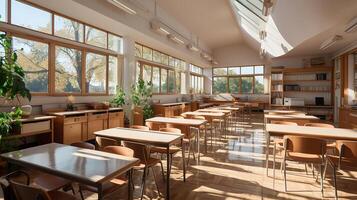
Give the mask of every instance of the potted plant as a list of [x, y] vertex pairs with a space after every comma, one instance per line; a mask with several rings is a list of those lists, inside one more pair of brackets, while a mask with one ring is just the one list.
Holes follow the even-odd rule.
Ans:
[[21, 104], [20, 98], [31, 100], [31, 96], [30, 91], [26, 88], [25, 81], [25, 75], [24, 71], [22, 67], [18, 65], [17, 60], [17, 55], [16, 51], [12, 49], [12, 42], [10, 38], [5, 34], [0, 34], [0, 44], [4, 52], [0, 52], [0, 99], [15, 106], [11, 112], [0, 112], [0, 147], [2, 152], [7, 148], [5, 142], [3, 142], [2, 138], [14, 132], [15, 128], [20, 126], [19, 120], [23, 113], [20, 106]]
[[113, 107], [121, 107], [126, 104], [125, 99], [125, 94], [123, 90], [123, 89], [118, 86], [117, 85], [116, 91], [116, 95], [111, 99], [110, 104]]
[[133, 111], [132, 109], [133, 115], [133, 124], [139, 125], [143, 125], [144, 121], [149, 118], [153, 117], [153, 111], [152, 107], [150, 103], [152, 95], [152, 83], [150, 82], [146, 82], [142, 79], [139, 79], [137, 83], [131, 87], [131, 98], [133, 105]]

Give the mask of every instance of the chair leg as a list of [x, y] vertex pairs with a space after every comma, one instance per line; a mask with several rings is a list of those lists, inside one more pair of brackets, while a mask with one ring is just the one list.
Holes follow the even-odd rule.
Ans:
[[171, 175], [172, 162], [173, 154], [168, 155], [170, 156], [170, 163], [166, 163], [169, 164], [169, 172]]
[[142, 179], [141, 194], [141, 200], [143, 199], [143, 197], [145, 189], [146, 175], [147, 171], [147, 167], [145, 167], [144, 170]]
[[161, 161], [160, 162], [160, 163], [162, 175], [163, 180], [165, 181], [165, 177], [163, 165]]
[[334, 190], [335, 194], [335, 199], [338, 199], [337, 186], [337, 181], [336, 172], [336, 168], [335, 167], [331, 167], [333, 168], [333, 177], [334, 181], [333, 179], [334, 183], [335, 191]]
[[275, 184], [275, 169], [276, 155], [276, 144], [274, 141], [273, 155], [273, 178]]
[[80, 186], [79, 187], [79, 191], [81, 199], [84, 200], [84, 197], [83, 192]]
[[161, 195], [158, 184], [157, 185], [156, 179], [156, 175], [154, 170], [152, 166], [151, 168], [153, 175], [155, 184], [159, 195], [160, 197]]
[[323, 186], [323, 180], [324, 182], [323, 175], [323, 168], [324, 168], [322, 164], [320, 166], [320, 178], [321, 184], [320, 182], [321, 186], [321, 190], [322, 196], [324, 191]]
[[287, 191], [287, 184], [286, 171], [286, 163], [284, 159], [284, 165], [283, 163], [284, 169], [284, 187], [286, 193]]

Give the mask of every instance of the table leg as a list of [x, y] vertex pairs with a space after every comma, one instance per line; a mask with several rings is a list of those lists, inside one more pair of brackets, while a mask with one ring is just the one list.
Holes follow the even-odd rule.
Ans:
[[205, 137], [204, 135], [205, 139], [204, 138], [205, 141], [205, 152], [207, 155], [207, 124], [205, 124], [205, 133], [204, 131]]
[[183, 167], [182, 165], [183, 169], [183, 179], [185, 183], [186, 180], [186, 171], [185, 156], [185, 147], [183, 141], [183, 137], [181, 140], [182, 154], [182, 159]]
[[197, 165], [199, 165], [200, 159], [200, 129], [198, 129], [197, 134], [197, 153], [198, 151]]
[[[211, 120], [210, 124], [210, 128], [211, 140], [211, 148], [213, 152], [213, 125]], [[216, 133], [215, 134], [216, 136]], [[216, 138], [215, 139], [216, 141]]]
[[105, 199], [103, 197], [103, 193], [102, 184], [100, 184], [97, 186], [98, 194], [98, 200], [100, 200]]
[[170, 198], [170, 165], [171, 161], [169, 153], [169, 146], [166, 147], [167, 162], [167, 166], [166, 175], [167, 175], [166, 180], [166, 199], [169, 200]]
[[270, 136], [268, 132], [266, 132], [266, 174], [268, 177], [269, 163], [269, 154], [270, 140]]
[[132, 200], [133, 199], [132, 192], [132, 169], [127, 172], [128, 180], [128, 200]]

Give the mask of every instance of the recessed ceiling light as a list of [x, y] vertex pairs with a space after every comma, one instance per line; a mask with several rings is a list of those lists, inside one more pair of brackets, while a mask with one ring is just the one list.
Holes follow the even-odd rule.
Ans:
[[136, 14], [136, 11], [132, 9], [118, 0], [106, 0], [110, 3], [126, 12], [133, 15]]

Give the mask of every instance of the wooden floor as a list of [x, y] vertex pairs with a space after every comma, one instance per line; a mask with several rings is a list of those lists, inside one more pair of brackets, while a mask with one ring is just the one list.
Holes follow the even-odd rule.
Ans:
[[[176, 200], [193, 199], [219, 199], [299, 199], [334, 199], [334, 195], [333, 190], [330, 171], [327, 172], [327, 176], [324, 182], [325, 190], [323, 198], [320, 191], [320, 181], [313, 178], [311, 169], [308, 170], [309, 174], [305, 174], [304, 165], [296, 163], [288, 163], [288, 192], [284, 193], [282, 174], [278, 169], [276, 172], [276, 180], [274, 185], [272, 176], [267, 177], [265, 174], [265, 136], [263, 130], [263, 118], [262, 114], [255, 114], [251, 122], [247, 123], [239, 122], [237, 132], [231, 131], [227, 138], [222, 137], [222, 140], [213, 145], [213, 149], [209, 148], [208, 154], [202, 156], [200, 165], [196, 165], [192, 159], [188, 171], [186, 183], [182, 181], [181, 160], [180, 153], [175, 156], [173, 165], [171, 184], [171, 197]], [[340, 199], [357, 199], [357, 184], [356, 173], [338, 173], [339, 195]], [[150, 173], [147, 184], [147, 188], [145, 192], [145, 199], [164, 199], [158, 196], [152, 173]], [[141, 173], [137, 171], [134, 175], [135, 189], [135, 199], [140, 199], [140, 189]], [[107, 198], [108, 199], [126, 199], [126, 187]], [[96, 199], [98, 195], [88, 192], [84, 194], [88, 200]], [[163, 189], [165, 184], [162, 179], [158, 176], [159, 188]], [[156, 174], [160, 174], [160, 167], [155, 168]], [[277, 162], [277, 169], [280, 162], [280, 156]], [[272, 170], [270, 170], [268, 175], [272, 175]]]

